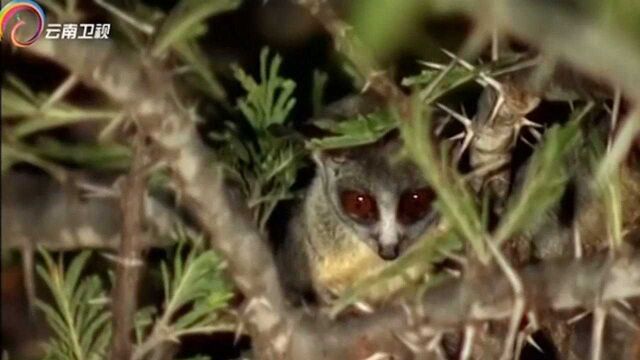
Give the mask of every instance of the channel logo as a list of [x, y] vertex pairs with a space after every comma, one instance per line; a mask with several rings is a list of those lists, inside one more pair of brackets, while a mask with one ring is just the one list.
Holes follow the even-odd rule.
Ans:
[[[31, 0], [13, 0], [1, 8], [0, 15], [0, 39], [4, 39], [8, 34], [11, 41], [16, 47], [25, 47], [31, 45], [41, 37], [45, 27], [46, 16], [42, 8], [35, 2]], [[31, 18], [36, 21], [35, 32], [26, 40], [19, 39], [24, 37], [23, 33], [18, 38], [18, 32], [26, 23], [23, 17], [26, 14], [32, 14]]]

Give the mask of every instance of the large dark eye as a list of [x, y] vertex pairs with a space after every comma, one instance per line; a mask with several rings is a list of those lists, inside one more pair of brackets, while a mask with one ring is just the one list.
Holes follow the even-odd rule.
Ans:
[[340, 198], [341, 205], [343, 209], [350, 217], [359, 222], [368, 223], [374, 222], [378, 217], [378, 211], [375, 199], [369, 194], [362, 192], [351, 190], [341, 191]]
[[400, 198], [397, 211], [397, 217], [400, 222], [406, 225], [409, 225], [414, 223], [426, 216], [430, 209], [435, 196], [434, 192], [428, 188], [422, 188], [415, 190], [410, 190], [403, 193]]

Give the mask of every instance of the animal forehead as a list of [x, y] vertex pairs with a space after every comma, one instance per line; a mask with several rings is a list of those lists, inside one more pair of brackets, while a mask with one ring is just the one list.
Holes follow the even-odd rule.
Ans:
[[345, 182], [349, 182], [355, 185], [360, 184], [366, 185], [373, 190], [380, 189], [384, 189], [392, 191], [399, 191], [409, 187], [416, 187], [425, 183], [415, 164], [408, 159], [404, 158], [399, 158], [380, 153], [378, 154], [367, 154], [356, 160], [354, 159], [347, 161], [342, 172], [342, 177]]

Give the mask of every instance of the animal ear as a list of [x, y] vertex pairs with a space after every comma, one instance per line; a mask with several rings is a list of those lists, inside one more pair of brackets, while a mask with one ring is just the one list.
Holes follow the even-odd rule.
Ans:
[[348, 161], [348, 150], [316, 150], [312, 152], [312, 157], [318, 168], [325, 172], [333, 172], [341, 165]]

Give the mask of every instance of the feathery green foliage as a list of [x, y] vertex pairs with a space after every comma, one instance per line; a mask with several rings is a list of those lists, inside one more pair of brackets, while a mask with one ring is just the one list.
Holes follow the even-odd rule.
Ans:
[[98, 275], [83, 275], [84, 268], [92, 253], [88, 250], [77, 255], [70, 264], [68, 269], [64, 269], [61, 262], [55, 263], [50, 254], [44, 250], [40, 250], [45, 266], [38, 265], [36, 270], [51, 292], [54, 301], [53, 306], [41, 300], [36, 300], [36, 306], [43, 312], [48, 323], [55, 335], [48, 344], [47, 359], [73, 360], [100, 359], [105, 357], [111, 334], [110, 320], [111, 315], [107, 305], [107, 296], [102, 281]]
[[[53, 93], [35, 93], [22, 80], [8, 74], [6, 83], [2, 89], [2, 118], [4, 135], [2, 141], [3, 174], [15, 164], [25, 162], [41, 168], [61, 181], [65, 176], [61, 164], [71, 164], [92, 169], [127, 169], [129, 162], [129, 150], [124, 146], [111, 142], [64, 143], [53, 139], [48, 135], [49, 130], [65, 127], [69, 128], [80, 123], [93, 121], [108, 122], [120, 116], [119, 112], [109, 108], [104, 109], [79, 107], [61, 100], [51, 101]], [[37, 141], [27, 141], [33, 138]]]
[[167, 262], [161, 262], [161, 270], [165, 301], [163, 308], [158, 317], [151, 321], [157, 309], [148, 307], [140, 309], [136, 316], [136, 334], [138, 345], [134, 353], [134, 359], [145, 359], [147, 354], [160, 344], [167, 341], [175, 341], [183, 336], [191, 334], [205, 334], [217, 331], [230, 331], [230, 324], [221, 318], [221, 311], [227, 308], [230, 300], [233, 295], [232, 288], [222, 272], [224, 267], [222, 260], [211, 250], [205, 250], [202, 245], [202, 239], [188, 237], [187, 233], [176, 231], [177, 243], [171, 265]]
[[237, 105], [250, 127], [251, 134], [242, 133], [236, 124], [229, 124], [224, 132], [211, 134], [214, 139], [220, 141], [224, 147], [219, 152], [220, 157], [224, 162], [231, 178], [241, 185], [256, 223], [263, 231], [274, 208], [278, 202], [292, 196], [290, 189], [294, 182], [298, 170], [302, 164], [304, 153], [301, 142], [297, 140], [290, 123], [289, 114], [295, 104], [295, 100], [292, 95], [296, 84], [291, 80], [283, 78], [278, 74], [282, 60], [278, 54], [269, 60], [269, 51], [266, 47], [260, 54], [260, 77], [257, 81], [238, 67], [234, 68], [235, 76], [248, 94], [237, 101]]
[[189, 70], [184, 80], [199, 89], [206, 95], [215, 100], [223, 102], [226, 98], [226, 93], [219, 81], [212, 68], [212, 64], [210, 60], [197, 42], [198, 38], [207, 32], [206, 20], [210, 17], [235, 9], [241, 4], [241, 0], [180, 0], [163, 20], [156, 32], [152, 52], [156, 56], [165, 56], [167, 52], [174, 51]]
[[12, 135], [19, 139], [26, 137], [39, 132], [59, 127], [72, 125], [79, 122], [94, 121], [107, 121], [117, 116], [118, 112], [112, 109], [82, 108], [63, 101], [58, 101], [48, 106], [44, 106], [52, 94], [43, 93], [37, 95], [25, 84], [14, 76], [8, 76], [6, 85], [2, 86], [2, 119], [14, 118], [19, 120], [12, 130]]
[[208, 17], [238, 8], [242, 0], [181, 0], [163, 22], [162, 26], [158, 29], [153, 52], [156, 56], [162, 53], [174, 44], [193, 37], [193, 34], [201, 34], [206, 32], [204, 20]]
[[[155, 317], [159, 310], [152, 306], [147, 306], [137, 310], [135, 318], [136, 358], [141, 359], [157, 345], [165, 341], [172, 341], [186, 335], [230, 330], [230, 323], [222, 320], [221, 311], [226, 309], [233, 294], [232, 289], [222, 273], [224, 263], [212, 250], [204, 250], [195, 239], [188, 239], [184, 233], [177, 233], [176, 251], [170, 266], [166, 263], [161, 264], [165, 297], [165, 306], [159, 317]], [[111, 314], [108, 304], [107, 288], [100, 277], [95, 274], [84, 274], [86, 264], [92, 255], [90, 251], [82, 252], [73, 259], [66, 270], [61, 262], [56, 263], [48, 252], [40, 250], [45, 265], [37, 265], [37, 271], [53, 296], [52, 305], [39, 299], [35, 304], [43, 313], [55, 336], [47, 343], [48, 359], [76, 359], [105, 359], [111, 339]]]
[[237, 79], [247, 93], [245, 97], [238, 100], [238, 107], [248, 121], [256, 131], [263, 132], [273, 125], [282, 125], [286, 120], [296, 101], [292, 96], [296, 84], [290, 79], [283, 78], [278, 74], [281, 66], [282, 60], [280, 56], [276, 54], [270, 61], [268, 48], [264, 48], [261, 52], [260, 57], [260, 79], [257, 81], [238, 67], [234, 67], [234, 73]]
[[[213, 324], [218, 320], [217, 311], [226, 307], [228, 301], [232, 295], [231, 288], [222, 276], [222, 260], [211, 250], [201, 251], [191, 250], [184, 256], [182, 243], [179, 244], [174, 258], [171, 275], [166, 263], [162, 264], [163, 281], [165, 294], [167, 301], [162, 315], [161, 322], [168, 324], [175, 330], [176, 334], [180, 334], [184, 332], [196, 332], [198, 328], [204, 328]], [[192, 307], [191, 311], [184, 315], [175, 317], [189, 303]]]

